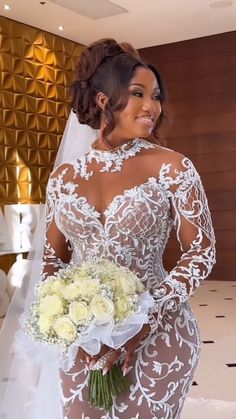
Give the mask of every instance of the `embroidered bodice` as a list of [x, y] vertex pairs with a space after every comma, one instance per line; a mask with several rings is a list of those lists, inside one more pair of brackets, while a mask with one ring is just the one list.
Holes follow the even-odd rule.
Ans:
[[[159, 322], [166, 310], [174, 310], [180, 303], [184, 303], [194, 290], [209, 273], [215, 261], [214, 235], [206, 197], [199, 175], [189, 159], [168, 149], [154, 145], [144, 140], [136, 139], [119, 151], [110, 151], [92, 150], [79, 159], [62, 164], [52, 174], [48, 182], [46, 203], [47, 215], [47, 227], [43, 260], [42, 278], [44, 279], [69, 263], [79, 263], [89, 258], [105, 257], [120, 265], [126, 265], [137, 274], [154, 295], [156, 303], [153, 309]], [[169, 274], [163, 267], [162, 256], [173, 225], [182, 251], [182, 256]]]

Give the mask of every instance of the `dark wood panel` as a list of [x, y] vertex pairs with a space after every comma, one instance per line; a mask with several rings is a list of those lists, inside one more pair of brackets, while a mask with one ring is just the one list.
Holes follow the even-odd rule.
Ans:
[[236, 230], [227, 231], [221, 230], [220, 231], [216, 230], [215, 232], [216, 236], [217, 247], [217, 251], [222, 250], [234, 250], [236, 256]]
[[229, 230], [236, 230], [236, 208], [235, 211], [224, 211], [226, 210], [220, 211], [211, 211], [212, 220], [214, 228], [218, 230], [224, 230], [224, 234], [227, 234], [228, 229]]
[[206, 173], [211, 173], [214, 175], [215, 172], [235, 172], [236, 168], [236, 152], [223, 152], [221, 153], [210, 154], [200, 155], [189, 155], [191, 159], [195, 165], [197, 169], [201, 174]]
[[236, 71], [236, 57], [235, 52], [228, 53], [218, 54], [214, 56], [210, 56], [193, 58], [186, 58], [185, 60], [175, 63], [174, 72], [173, 71], [173, 63], [170, 62], [162, 64], [161, 69], [162, 74], [164, 78], [170, 82], [183, 80], [185, 81], [190, 79], [197, 78], [205, 76], [212, 76], [212, 74], [224, 74]]
[[[223, 281], [236, 281], [236, 271], [233, 269], [222, 268], [220, 269], [214, 269], [214, 271], [212, 273], [211, 277], [209, 277], [210, 280]], [[229, 296], [230, 298], [230, 295]]]
[[210, 206], [211, 211], [217, 210], [218, 211], [235, 211], [236, 207], [236, 192], [234, 193], [222, 191], [217, 191], [211, 192], [210, 190], [207, 194], [208, 199], [209, 203], [209, 208]]
[[[167, 99], [165, 107], [169, 121], [169, 128], [167, 125], [162, 132], [167, 139], [166, 146], [187, 156], [192, 160], [200, 174], [207, 194], [217, 241], [217, 262], [208, 278], [219, 280], [235, 280], [236, 256], [235, 242], [236, 232], [236, 70], [236, 57], [235, 52], [236, 32], [222, 34], [150, 48], [141, 51], [146, 60], [156, 65], [163, 77], [167, 92]], [[173, 232], [164, 253], [164, 266], [169, 270], [175, 266], [181, 255], [178, 242]]]
[[213, 173], [212, 172], [208, 173], [202, 173], [201, 176], [202, 181], [204, 186], [204, 188], [207, 192], [210, 191], [224, 190], [225, 191], [233, 191], [233, 193], [236, 193], [236, 169], [235, 167], [235, 172], [225, 172], [225, 171]]
[[236, 250], [228, 250], [217, 249], [216, 259], [217, 261], [216, 265], [216, 269], [220, 268], [225, 267], [228, 269], [236, 269]]
[[196, 98], [182, 99], [177, 100], [169, 101], [166, 107], [167, 111], [171, 118], [191, 117], [196, 116], [215, 114], [227, 113], [236, 112], [236, 90], [235, 92], [224, 94], [226, 93], [215, 95], [198, 97]]
[[[153, 47], [141, 49], [139, 51], [142, 57], [148, 62], [154, 63], [158, 66], [165, 65], [163, 64], [169, 62], [174, 63], [184, 61], [188, 58], [197, 58], [201, 59], [204, 57], [214, 56], [215, 55], [229, 53], [235, 53], [236, 35], [236, 31], [232, 31], [227, 33], [199, 38], [180, 42], [173, 43], [166, 45], [155, 46]], [[174, 66], [173, 71], [174, 73]]]
[[197, 78], [189, 80], [176, 82], [166, 81], [167, 98], [171, 101], [175, 100], [179, 100], [191, 98], [196, 98], [213, 95], [224, 94], [231, 93], [236, 91], [236, 73], [229, 73], [231, 74], [214, 75]]
[[213, 133], [202, 135], [195, 135], [184, 137], [167, 137], [167, 147], [187, 155], [191, 154], [220, 153], [224, 151], [236, 151], [236, 131], [231, 132], [217, 133]]
[[[168, 136], [185, 136], [205, 134], [212, 133], [226, 132], [230, 129], [232, 131], [236, 131], [236, 111], [231, 113], [223, 113], [216, 115], [210, 115], [187, 118], [177, 118], [172, 120], [171, 125], [168, 129]], [[235, 87], [236, 85], [236, 79], [235, 81]]]

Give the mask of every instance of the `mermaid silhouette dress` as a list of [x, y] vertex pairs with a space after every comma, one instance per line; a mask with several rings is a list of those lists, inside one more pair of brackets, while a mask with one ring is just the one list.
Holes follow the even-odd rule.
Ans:
[[[114, 150], [106, 151], [92, 149], [79, 159], [62, 164], [52, 174], [48, 183], [46, 204], [47, 212], [47, 227], [43, 259], [42, 280], [71, 263], [81, 264], [85, 260], [103, 257], [108, 258], [119, 266], [127, 266], [137, 275], [154, 296], [155, 304], [152, 309], [153, 318], [157, 324], [157, 329], [142, 341], [135, 353], [134, 362], [128, 373], [131, 384], [130, 390], [115, 400], [111, 412], [93, 409], [87, 402], [88, 386], [88, 372], [79, 358], [72, 360], [74, 365], [69, 372], [60, 371], [60, 388], [64, 419], [171, 419], [179, 419], [186, 396], [191, 385], [200, 354], [200, 337], [198, 325], [190, 306], [189, 298], [210, 272], [215, 261], [215, 240], [206, 197], [200, 178], [191, 161], [182, 155], [164, 147], [158, 146], [141, 139], [135, 139]], [[162, 258], [171, 230], [174, 225], [182, 253], [181, 258], [169, 273], [163, 267]]]

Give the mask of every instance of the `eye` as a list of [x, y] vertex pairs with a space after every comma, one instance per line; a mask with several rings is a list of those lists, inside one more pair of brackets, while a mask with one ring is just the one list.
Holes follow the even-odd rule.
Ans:
[[158, 101], [160, 101], [161, 97], [160, 93], [158, 93], [153, 96], [153, 100]]
[[139, 91], [133, 91], [132, 93], [131, 91], [131, 95], [138, 97], [143, 97], [143, 93]]

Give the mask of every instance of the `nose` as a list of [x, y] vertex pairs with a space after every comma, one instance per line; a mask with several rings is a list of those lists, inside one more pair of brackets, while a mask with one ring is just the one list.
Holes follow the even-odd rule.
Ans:
[[148, 96], [147, 96], [143, 98], [143, 100], [142, 107], [143, 111], [150, 113], [152, 115], [156, 115], [160, 106], [160, 102], [153, 100], [154, 99]]

